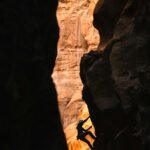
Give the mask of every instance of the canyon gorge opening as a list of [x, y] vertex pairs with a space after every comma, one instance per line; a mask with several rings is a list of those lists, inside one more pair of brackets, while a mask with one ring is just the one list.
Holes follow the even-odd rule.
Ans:
[[[70, 149], [74, 148], [79, 149], [83, 148], [81, 144], [74, 142], [75, 138], [75, 131], [71, 130], [75, 127], [79, 116], [86, 117], [88, 109], [84, 109], [85, 102], [81, 101], [81, 90], [82, 96], [88, 107], [91, 119], [95, 129], [96, 138], [93, 144], [94, 150], [150, 150], [150, 144], [150, 58], [150, 1], [146, 0], [99, 0], [95, 7], [93, 16], [94, 19], [93, 24], [101, 36], [101, 38], [96, 51], [90, 51], [98, 44], [92, 44], [97, 38], [92, 24], [86, 21], [91, 19], [88, 13], [93, 11], [93, 7], [90, 8], [92, 1], [73, 1], [61, 0], [60, 10], [58, 13], [62, 18], [60, 28], [64, 29], [64, 32], [60, 32], [60, 40], [62, 36], [64, 38], [58, 42], [59, 34], [59, 28], [56, 16], [56, 12], [58, 4], [58, 0], [41, 1], [42, 0], [6, 0], [0, 2], [1, 14], [0, 35], [1, 39], [0, 44], [0, 138], [0, 150], [68, 150], [68, 144]], [[58, 84], [57, 91], [63, 93], [58, 95], [51, 76], [54, 68], [53, 76]], [[81, 58], [80, 67], [80, 71], [81, 83], [78, 76], [79, 70], [79, 58], [84, 53], [88, 53]], [[57, 51], [57, 43], [59, 46], [56, 68], [54, 70]], [[62, 123], [67, 137], [67, 143], [63, 132]], [[61, 110], [61, 118], [59, 113], [57, 99]], [[74, 109], [82, 111], [77, 112], [74, 114]], [[72, 33], [71, 25], [74, 29]], [[87, 150], [88, 145], [84, 145]]]
[[[82, 98], [82, 88], [83, 88], [80, 77], [79, 73], [80, 67], [80, 61], [83, 54], [88, 52], [91, 50], [96, 50], [98, 46], [99, 42], [99, 36], [98, 31], [94, 28], [93, 23], [93, 13], [97, 0], [89, 0], [91, 1], [84, 0], [80, 1], [72, 0], [68, 0], [64, 1], [60, 1], [57, 10], [57, 17], [60, 30], [60, 34], [57, 48], [58, 54], [57, 53], [56, 63], [53, 74], [53, 78], [56, 85], [58, 95], [58, 99], [59, 107], [61, 115], [61, 119], [65, 133], [69, 149], [70, 150], [76, 150], [89, 149], [87, 144], [77, 139], [77, 132], [76, 127], [80, 119], [84, 119], [89, 115], [88, 110], [86, 104]], [[91, 121], [89, 119], [84, 128], [87, 128], [91, 125]], [[94, 132], [94, 126], [91, 131]], [[91, 142], [93, 142], [90, 138]]]
[[[150, 142], [149, 139], [149, 122], [146, 117], [149, 116], [149, 104], [150, 90], [149, 65], [150, 65], [149, 58], [149, 44], [150, 39], [149, 34], [149, 27], [150, 22], [149, 18], [150, 12], [150, 2], [139, 0], [99, 0], [96, 5], [94, 12], [94, 20], [93, 24], [101, 36], [101, 42], [98, 46], [96, 51], [91, 51], [82, 57], [80, 67], [80, 74], [83, 85], [82, 95], [89, 109], [91, 119], [95, 128], [95, 132], [97, 137], [94, 143], [94, 150], [108, 150], [112, 149], [119, 150], [133, 150], [149, 149]], [[88, 46], [86, 38], [83, 37], [82, 28], [79, 20], [77, 20], [75, 26], [75, 33], [71, 39], [75, 39], [69, 42], [69, 48], [65, 47], [68, 51], [72, 42], [78, 50], [83, 43], [88, 51]], [[85, 9], [76, 9], [78, 10], [73, 16], [74, 18], [79, 11]], [[65, 33], [69, 32], [69, 28], [65, 28]], [[92, 35], [89, 41], [95, 39]], [[69, 35], [63, 39], [69, 39]], [[81, 3], [77, 2], [78, 3], [73, 5], [76, 6]], [[68, 1], [62, 1], [63, 4]], [[72, 68], [77, 65], [71, 65]], [[61, 44], [64, 45], [65, 41]], [[72, 101], [77, 98], [75, 97]], [[72, 27], [74, 27], [73, 23]]]

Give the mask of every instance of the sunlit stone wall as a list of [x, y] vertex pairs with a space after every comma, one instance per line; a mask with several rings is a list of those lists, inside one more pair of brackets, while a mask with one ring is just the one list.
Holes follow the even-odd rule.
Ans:
[[[83, 142], [76, 141], [76, 126], [79, 119], [88, 116], [88, 111], [86, 106], [83, 100], [81, 95], [82, 87], [81, 81], [79, 75], [79, 69], [80, 59], [82, 55], [92, 49], [96, 49], [99, 42], [99, 36], [97, 30], [93, 27], [92, 23], [93, 17], [93, 11], [97, 0], [60, 0], [58, 8], [57, 15], [58, 20], [60, 29], [60, 36], [58, 44], [58, 52], [55, 69], [54, 70], [53, 76], [56, 86], [58, 94], [59, 107], [60, 109], [62, 122], [67, 139], [69, 146], [69, 150], [75, 150], [74, 144], [79, 147], [83, 147], [86, 148], [86, 145], [80, 143]], [[81, 115], [81, 112], [84, 112], [84, 115]], [[90, 124], [90, 122], [87, 123]]]

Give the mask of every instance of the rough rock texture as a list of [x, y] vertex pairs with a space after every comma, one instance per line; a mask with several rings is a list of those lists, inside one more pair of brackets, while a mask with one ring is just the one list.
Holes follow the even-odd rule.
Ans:
[[101, 42], [97, 52], [92, 51], [89, 53], [84, 55], [81, 61], [80, 68], [80, 75], [84, 85], [83, 92], [83, 96], [88, 106], [92, 121], [95, 127], [97, 138], [94, 144], [94, 150], [113, 150], [111, 149], [119, 150], [131, 150], [135, 149], [146, 150], [150, 150], [150, 122], [149, 118], [150, 112], [150, 70], [150, 54], [149, 50], [150, 46], [150, 1], [144, 0], [104, 0], [97, 3], [94, 13], [94, 26], [98, 29], [101, 36]]
[[51, 78], [50, 77], [55, 63], [56, 53], [56, 49], [59, 31], [56, 18], [57, 0], [42, 1], [40, 0], [6, 0], [0, 2], [0, 8], [1, 12], [0, 17], [1, 22], [0, 27], [0, 83], [0, 139], [0, 150], [5, 150], [63, 150], [67, 149], [63, 131], [61, 126], [57, 103], [57, 99], [55, 87]]
[[53, 76], [54, 80], [56, 84], [61, 115], [63, 125], [67, 137], [70, 137], [70, 130], [66, 131], [71, 127], [73, 132], [72, 137], [77, 138], [75, 133], [76, 129], [76, 125], [80, 118], [79, 113], [85, 104], [82, 98], [81, 92], [82, 88], [81, 81], [79, 75], [79, 67], [81, 56], [86, 52], [91, 49], [96, 49], [99, 42], [99, 36], [98, 31], [94, 28], [92, 23], [93, 21], [93, 11], [96, 4], [97, 0], [70, 0], [61, 1], [59, 3], [57, 14], [58, 21], [60, 29], [60, 36], [58, 44], [58, 53], [56, 61], [56, 65]]
[[[77, 137], [77, 130], [75, 130], [76, 125], [77, 127], [77, 123], [76, 121], [72, 123], [67, 126], [64, 131], [65, 131], [66, 136], [67, 140], [68, 148], [70, 150], [89, 150], [89, 148], [87, 144], [80, 140], [77, 140], [76, 135]], [[89, 115], [87, 106], [85, 104], [78, 112], [77, 120], [78, 118], [78, 120], [82, 118], [82, 119], [86, 119]], [[90, 118], [84, 125], [85, 130], [86, 129], [89, 128], [92, 124]], [[92, 143], [94, 142], [92, 138], [90, 136], [86, 136], [87, 139]], [[94, 133], [94, 129], [93, 127], [89, 130]]]

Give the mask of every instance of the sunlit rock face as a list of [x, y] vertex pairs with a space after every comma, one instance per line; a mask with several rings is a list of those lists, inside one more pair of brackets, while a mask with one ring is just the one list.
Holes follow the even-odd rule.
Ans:
[[[70, 124], [65, 128], [64, 132], [65, 131], [67, 141], [68, 147], [69, 150], [89, 150], [89, 148], [87, 144], [80, 140], [77, 140], [77, 132], [78, 131], [74, 130], [77, 125], [77, 122], [75, 122]], [[83, 105], [79, 111], [77, 118], [78, 120], [82, 118], [83, 119], [87, 118], [89, 115], [88, 109], [86, 105], [84, 105], [84, 107]], [[83, 126], [85, 129], [89, 128], [92, 124], [90, 118]], [[89, 136], [87, 134], [86, 138], [91, 142], [89, 143], [93, 144], [94, 140]], [[90, 130], [94, 135], [94, 133], [95, 131], [93, 126]]]
[[[70, 138], [75, 137], [76, 125], [79, 120], [80, 116], [80, 112], [85, 104], [83, 100], [82, 101], [82, 96], [81, 92], [82, 90], [82, 86], [81, 81], [79, 75], [79, 69], [80, 59], [83, 54], [91, 49], [96, 49], [99, 42], [99, 36], [97, 30], [93, 26], [92, 21], [93, 23], [93, 11], [97, 0], [60, 0], [57, 12], [57, 16], [60, 30], [60, 35], [58, 45], [58, 52], [55, 69], [53, 75], [54, 80], [57, 88], [58, 96], [59, 103], [62, 121], [65, 131], [66, 135], [71, 134]], [[71, 125], [71, 131], [68, 129]]]

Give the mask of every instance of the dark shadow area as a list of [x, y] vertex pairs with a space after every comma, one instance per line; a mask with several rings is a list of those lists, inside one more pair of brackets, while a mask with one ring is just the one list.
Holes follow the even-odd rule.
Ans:
[[42, 1], [40, 0], [6, 0], [0, 2], [0, 39], [1, 37], [0, 46], [0, 149], [3, 150], [67, 150], [65, 138], [61, 124], [57, 103], [57, 94], [51, 76], [55, 64], [55, 60], [57, 53], [57, 43], [59, 35], [59, 30], [56, 17], [57, 0]]
[[97, 3], [94, 14], [94, 25], [98, 30], [102, 39], [97, 51], [92, 51], [82, 57], [80, 67], [80, 74], [82, 82], [84, 86], [82, 91], [83, 97], [88, 106], [92, 122], [95, 127], [96, 137], [94, 145], [94, 150], [149, 150], [150, 146], [150, 118], [149, 120], [150, 112], [150, 60], [150, 55], [149, 51], [150, 45], [150, 2], [146, 0], [104, 0]]

